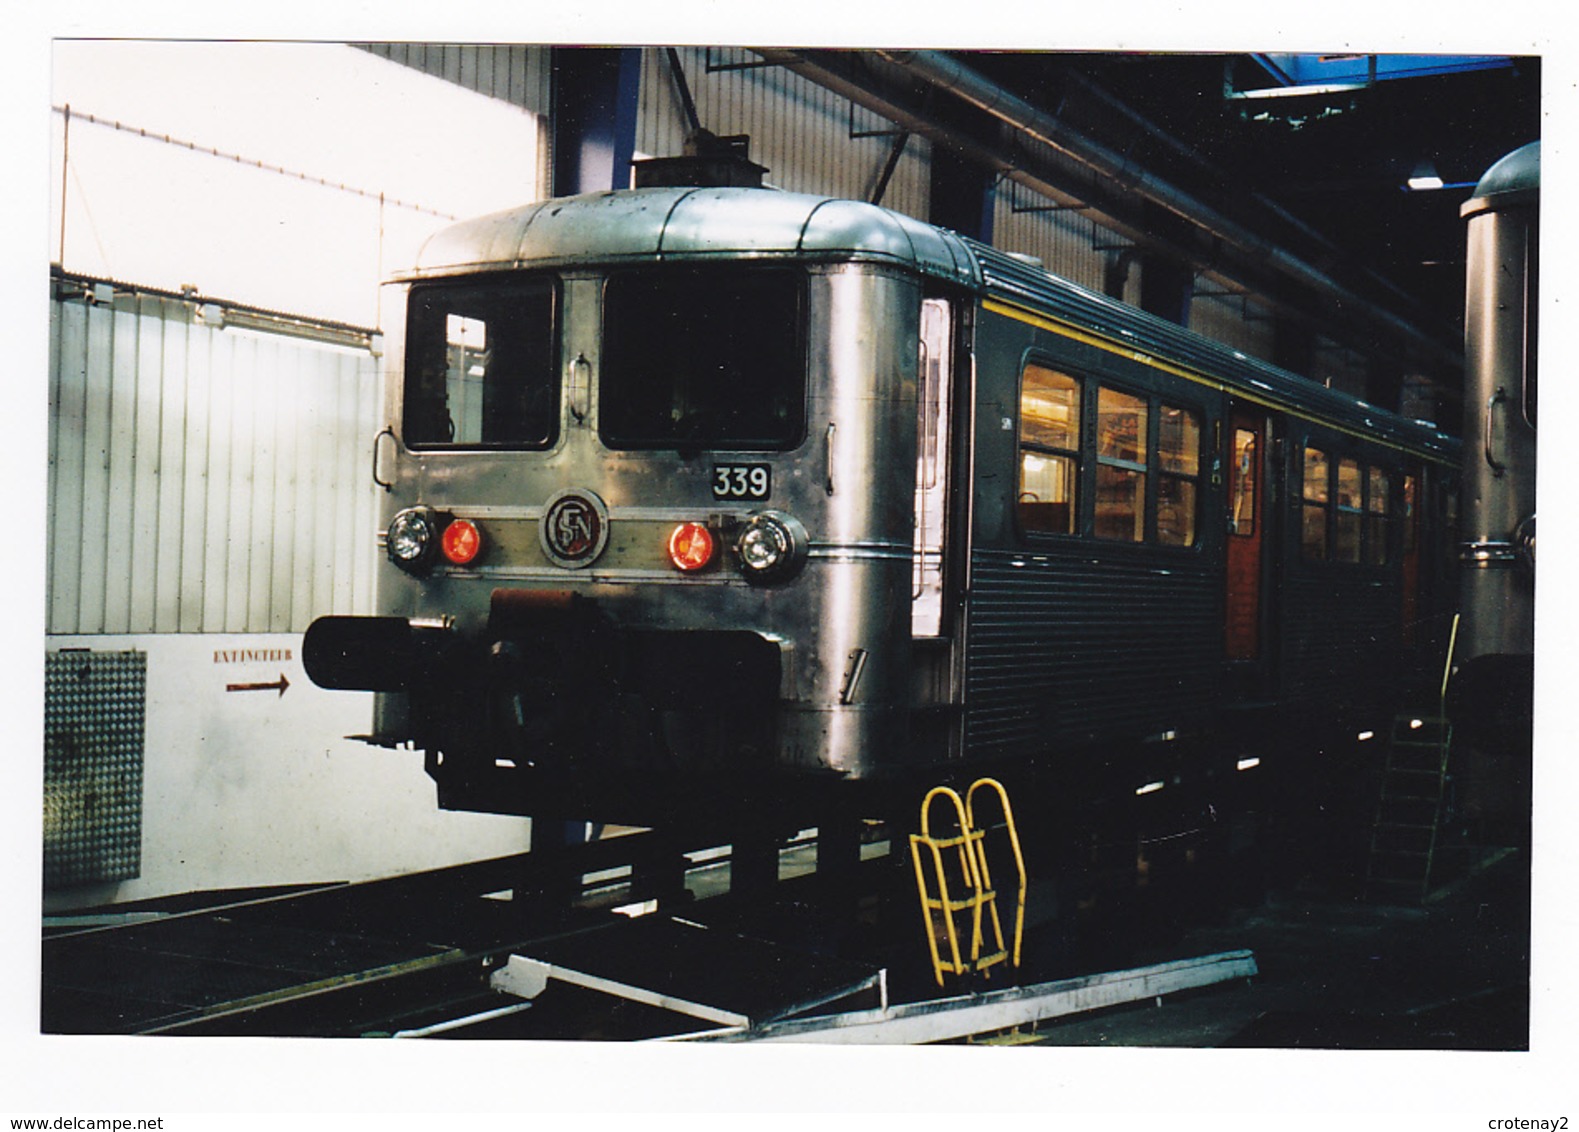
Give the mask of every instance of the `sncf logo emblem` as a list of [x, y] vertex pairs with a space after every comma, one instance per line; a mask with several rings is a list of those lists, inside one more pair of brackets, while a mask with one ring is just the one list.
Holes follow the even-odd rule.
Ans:
[[552, 497], [545, 508], [539, 529], [541, 545], [547, 557], [560, 566], [573, 569], [587, 566], [598, 558], [606, 546], [608, 537], [608, 511], [603, 501], [593, 492], [573, 489], [563, 491]]

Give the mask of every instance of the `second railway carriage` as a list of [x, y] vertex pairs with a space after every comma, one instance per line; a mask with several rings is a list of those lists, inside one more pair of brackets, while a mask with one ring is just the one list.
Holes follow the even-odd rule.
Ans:
[[1442, 572], [1456, 444], [1445, 435], [1276, 369], [1050, 275], [1038, 265], [873, 205], [755, 188], [657, 187], [550, 200], [460, 224], [435, 237], [388, 295], [387, 422], [372, 456], [384, 497], [378, 617], [319, 619], [304, 644], [309, 673], [321, 686], [377, 691], [372, 742], [423, 749], [444, 807], [646, 823], [668, 821], [698, 799], [786, 800], [849, 787], [928, 784], [982, 766], [1033, 759], [1110, 766], [1121, 793], [1138, 771], [1093, 753], [1206, 734], [1232, 714], [1345, 725], [1414, 658], [1432, 653], [1450, 586]]
[[1484, 751], [1529, 756], [1532, 744], [1538, 359], [1540, 142], [1533, 142], [1507, 155], [1489, 169], [1461, 210], [1467, 227], [1466, 364], [1464, 494], [1461, 601], [1463, 616], [1456, 653], [1459, 667], [1450, 690], [1457, 733]]

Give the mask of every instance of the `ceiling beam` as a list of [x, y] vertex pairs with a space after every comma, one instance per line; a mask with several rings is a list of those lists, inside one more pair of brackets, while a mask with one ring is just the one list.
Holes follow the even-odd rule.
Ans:
[[[1461, 347], [1398, 313], [1381, 297], [1365, 294], [1334, 277], [1326, 267], [1303, 258], [1036, 107], [952, 57], [938, 52], [854, 52], [757, 49], [757, 53], [940, 145], [951, 149], [1063, 205], [1085, 207], [1099, 224], [1228, 286], [1248, 289], [1281, 314], [1311, 324], [1323, 334], [1373, 354], [1379, 350], [1407, 366], [1457, 378], [1463, 363]], [[942, 91], [1002, 124], [1023, 144], [1014, 144], [949, 119], [923, 99], [925, 90]], [[1145, 203], [1168, 214], [1169, 222], [1161, 226], [1147, 219]], [[1339, 258], [1335, 250], [1323, 260]]]

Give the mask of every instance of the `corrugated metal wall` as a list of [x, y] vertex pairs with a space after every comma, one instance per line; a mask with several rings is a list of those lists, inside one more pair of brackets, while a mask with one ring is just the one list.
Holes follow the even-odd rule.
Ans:
[[442, 79], [476, 92], [542, 115], [550, 113], [550, 47], [521, 44], [460, 44], [378, 43], [358, 45], [371, 53]]
[[214, 329], [197, 320], [187, 303], [163, 297], [120, 294], [109, 304], [58, 296], [51, 301], [49, 463], [48, 634], [94, 634], [300, 631], [319, 613], [371, 613], [375, 515], [369, 453], [380, 405], [376, 360], [368, 354], [269, 334]]
[[1273, 361], [1275, 322], [1269, 312], [1262, 311], [1239, 296], [1196, 295], [1192, 300], [1189, 312], [1189, 329], [1261, 360]]
[[[875, 189], [894, 143], [892, 124], [863, 110], [853, 108], [847, 100], [783, 68], [758, 66], [724, 71], [721, 66], [760, 64], [760, 57], [744, 49], [686, 47], [677, 51], [703, 127], [719, 135], [750, 134], [752, 159], [768, 167], [767, 182], [780, 189], [867, 200]], [[647, 156], [680, 155], [687, 124], [665, 49], [647, 48], [643, 53], [636, 149]], [[928, 216], [930, 145], [924, 138], [910, 137], [880, 203], [924, 221]]]
[[[1103, 289], [1107, 252], [1098, 249], [1101, 244], [1122, 242], [1115, 235], [1100, 227], [1080, 212], [1071, 210], [1047, 211], [1053, 203], [1019, 184], [1007, 181], [1000, 184], [995, 198], [993, 245], [1003, 250], [1037, 257], [1051, 273], [1100, 293]], [[1131, 271], [1134, 283], [1138, 284], [1138, 274]]]
[[1369, 381], [1369, 367], [1365, 358], [1354, 351], [1318, 334], [1313, 351], [1312, 373], [1308, 375], [1317, 381], [1357, 397], [1364, 398], [1368, 395]]

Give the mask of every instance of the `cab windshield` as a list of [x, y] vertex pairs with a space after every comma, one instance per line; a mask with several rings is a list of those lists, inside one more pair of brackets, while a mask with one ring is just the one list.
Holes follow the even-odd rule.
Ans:
[[740, 450], [781, 451], [797, 447], [805, 434], [805, 276], [785, 268], [732, 265], [631, 270], [612, 274], [606, 283], [599, 402], [600, 433], [605, 444], [615, 449]]
[[454, 281], [413, 287], [408, 304], [404, 402], [404, 440], [412, 447], [543, 449], [556, 440], [559, 418], [557, 287], [551, 279]]

